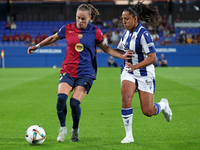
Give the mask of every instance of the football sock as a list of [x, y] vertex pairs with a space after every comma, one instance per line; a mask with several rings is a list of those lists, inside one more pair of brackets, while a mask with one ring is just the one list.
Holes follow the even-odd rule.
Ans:
[[80, 101], [76, 100], [78, 99], [72, 98], [70, 100], [70, 105], [72, 112], [73, 126], [72, 128], [75, 129], [79, 128], [78, 127], [81, 114]]
[[57, 110], [57, 114], [60, 122], [61, 127], [67, 126], [66, 125], [65, 123], [66, 121], [67, 108], [66, 101], [68, 97], [66, 94], [58, 94], [57, 105], [56, 106]]
[[159, 101], [161, 102], [156, 103], [160, 105], [161, 110], [165, 109], [165, 105], [166, 105], [163, 101]]
[[156, 105], [157, 111], [155, 115], [159, 114], [161, 110], [161, 107], [159, 103], [154, 103], [155, 107]]
[[132, 124], [133, 112], [133, 108], [132, 107], [130, 108], [121, 108], [121, 112], [124, 125], [126, 133], [126, 136], [132, 136]]

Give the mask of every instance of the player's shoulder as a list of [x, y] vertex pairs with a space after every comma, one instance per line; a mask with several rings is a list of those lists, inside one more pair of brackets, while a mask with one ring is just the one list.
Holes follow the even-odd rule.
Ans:
[[141, 26], [139, 31], [141, 34], [148, 33], [150, 32], [143, 26]]
[[75, 22], [73, 22], [71, 23], [63, 25], [68, 29], [72, 29], [76, 27], [75, 24]]
[[88, 26], [88, 30], [96, 31], [98, 31], [96, 30], [101, 31], [100, 28], [95, 25], [89, 23]]
[[141, 26], [139, 29], [138, 34], [141, 38], [143, 36], [146, 37], [150, 37], [151, 34], [150, 33], [145, 27]]

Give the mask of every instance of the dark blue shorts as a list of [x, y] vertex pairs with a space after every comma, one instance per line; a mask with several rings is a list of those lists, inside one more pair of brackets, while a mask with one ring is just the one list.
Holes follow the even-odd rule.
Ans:
[[87, 90], [87, 94], [89, 93], [90, 89], [91, 88], [93, 83], [93, 79], [92, 79], [88, 77], [79, 77], [75, 78], [66, 73], [64, 73], [60, 75], [59, 84], [63, 82], [69, 84], [73, 89], [77, 86], [81, 86], [85, 88]]

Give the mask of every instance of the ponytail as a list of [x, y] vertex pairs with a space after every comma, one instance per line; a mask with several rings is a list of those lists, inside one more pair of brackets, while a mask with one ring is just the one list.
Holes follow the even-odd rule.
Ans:
[[95, 19], [96, 15], [100, 15], [99, 11], [92, 5], [90, 4], [87, 5], [90, 7], [91, 13], [91, 21], [93, 21]]

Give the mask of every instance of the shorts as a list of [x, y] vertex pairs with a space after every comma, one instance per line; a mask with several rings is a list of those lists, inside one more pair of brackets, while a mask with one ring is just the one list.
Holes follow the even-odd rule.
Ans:
[[90, 89], [91, 88], [93, 83], [93, 79], [92, 79], [89, 77], [77, 77], [75, 78], [66, 73], [64, 73], [60, 75], [59, 84], [64, 82], [65, 83], [69, 84], [73, 89], [77, 86], [81, 86], [85, 88], [87, 90], [87, 94], [89, 93]]
[[134, 76], [134, 74], [131, 74], [126, 71], [123, 71], [121, 75], [121, 84], [123, 80], [127, 80], [135, 83], [137, 87], [136, 86], [136, 91], [140, 90], [146, 92], [154, 94], [155, 92], [155, 77], [143, 76]]

